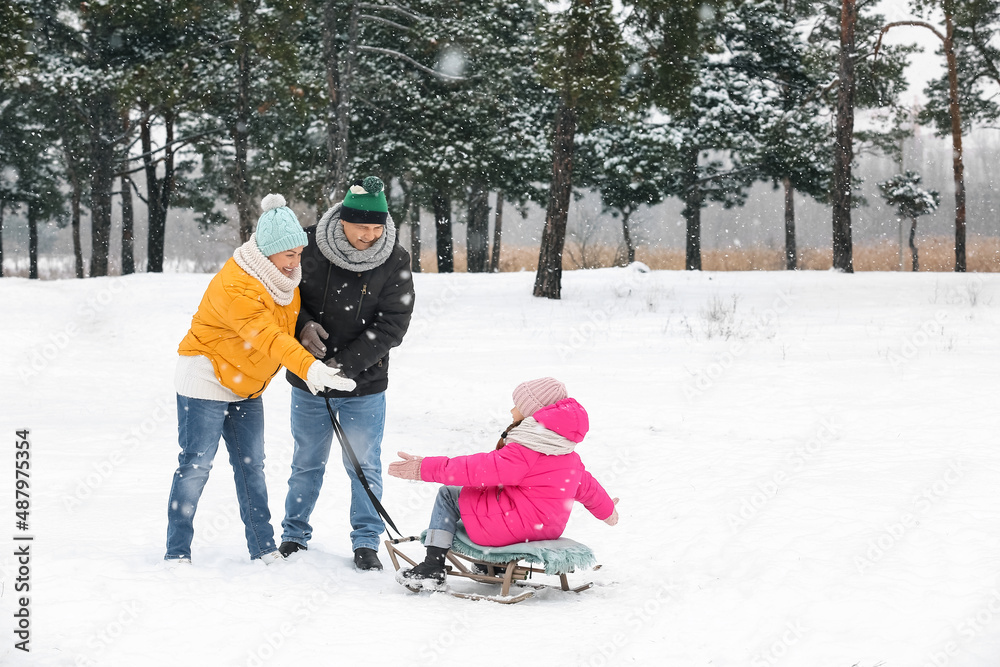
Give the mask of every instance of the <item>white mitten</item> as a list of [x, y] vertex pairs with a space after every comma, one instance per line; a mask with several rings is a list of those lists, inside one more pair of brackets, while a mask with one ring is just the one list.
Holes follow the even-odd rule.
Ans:
[[355, 388], [356, 384], [353, 380], [349, 379], [342, 375], [339, 369], [332, 368], [319, 361], [315, 361], [309, 368], [305, 381], [311, 393], [315, 395], [323, 391], [325, 387], [338, 391], [351, 391]]

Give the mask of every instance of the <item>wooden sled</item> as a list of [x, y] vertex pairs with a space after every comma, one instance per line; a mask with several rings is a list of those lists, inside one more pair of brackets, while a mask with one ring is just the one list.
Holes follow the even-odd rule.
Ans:
[[[593, 553], [587, 546], [567, 538], [521, 543], [503, 547], [483, 547], [472, 542], [461, 526], [447, 555], [446, 574], [450, 577], [458, 577], [486, 584], [496, 584], [501, 586], [500, 595], [485, 595], [446, 590], [451, 595], [465, 599], [486, 600], [507, 604], [519, 602], [533, 596], [536, 590], [549, 588], [565, 591], [580, 592], [593, 586], [592, 581], [571, 588], [567, 576], [579, 569], [598, 569]], [[418, 564], [398, 548], [398, 544], [424, 540], [423, 535], [384, 541], [395, 570], [400, 570], [400, 558], [412, 567]], [[533, 574], [559, 576], [559, 586], [528, 581]], [[510, 590], [514, 587], [530, 589], [512, 595]]]

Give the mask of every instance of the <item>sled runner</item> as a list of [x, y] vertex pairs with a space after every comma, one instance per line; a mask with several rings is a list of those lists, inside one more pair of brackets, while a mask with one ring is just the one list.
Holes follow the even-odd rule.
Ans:
[[[592, 582], [570, 587], [567, 575], [583, 569], [599, 569], [593, 553], [588, 546], [567, 538], [520, 543], [502, 547], [485, 547], [471, 542], [464, 528], [460, 527], [447, 557], [446, 575], [450, 577], [459, 577], [487, 584], [501, 585], [500, 595], [484, 595], [446, 590], [453, 596], [468, 599], [483, 599], [506, 604], [516, 603], [533, 596], [536, 590], [550, 588], [565, 591], [579, 592], [592, 587]], [[417, 563], [399, 549], [398, 545], [405, 542], [422, 541], [425, 533], [419, 537], [415, 536], [384, 541], [387, 551], [396, 570], [401, 569], [399, 558], [414, 567]], [[529, 581], [533, 573], [559, 576], [560, 586]], [[511, 595], [511, 590], [514, 586], [531, 589]]]

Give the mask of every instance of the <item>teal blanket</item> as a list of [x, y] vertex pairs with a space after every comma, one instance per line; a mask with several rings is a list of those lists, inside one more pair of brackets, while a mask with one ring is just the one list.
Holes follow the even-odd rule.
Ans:
[[[499, 547], [487, 547], [473, 543], [464, 528], [460, 526], [451, 549], [456, 553], [488, 563], [505, 564], [512, 560], [522, 560], [534, 564], [543, 566], [546, 574], [553, 575], [562, 574], [593, 567], [596, 563], [596, 559], [591, 549], [582, 543], [563, 537], [554, 540], [532, 541]], [[420, 535], [423, 542], [426, 531]]]

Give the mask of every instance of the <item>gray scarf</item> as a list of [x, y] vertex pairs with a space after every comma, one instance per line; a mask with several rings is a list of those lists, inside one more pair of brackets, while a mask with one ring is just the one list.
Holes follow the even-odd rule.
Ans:
[[504, 440], [505, 444], [514, 442], [534, 451], [547, 455], [556, 455], [567, 454], [573, 451], [578, 443], [572, 441], [546, 428], [532, 417], [527, 417], [519, 425], [511, 429]]
[[396, 230], [391, 216], [387, 216], [384, 234], [367, 250], [359, 250], [350, 244], [340, 223], [341, 202], [336, 204], [323, 215], [316, 228], [316, 241], [319, 249], [325, 258], [338, 267], [351, 271], [364, 272], [382, 265], [389, 257], [395, 244]]

